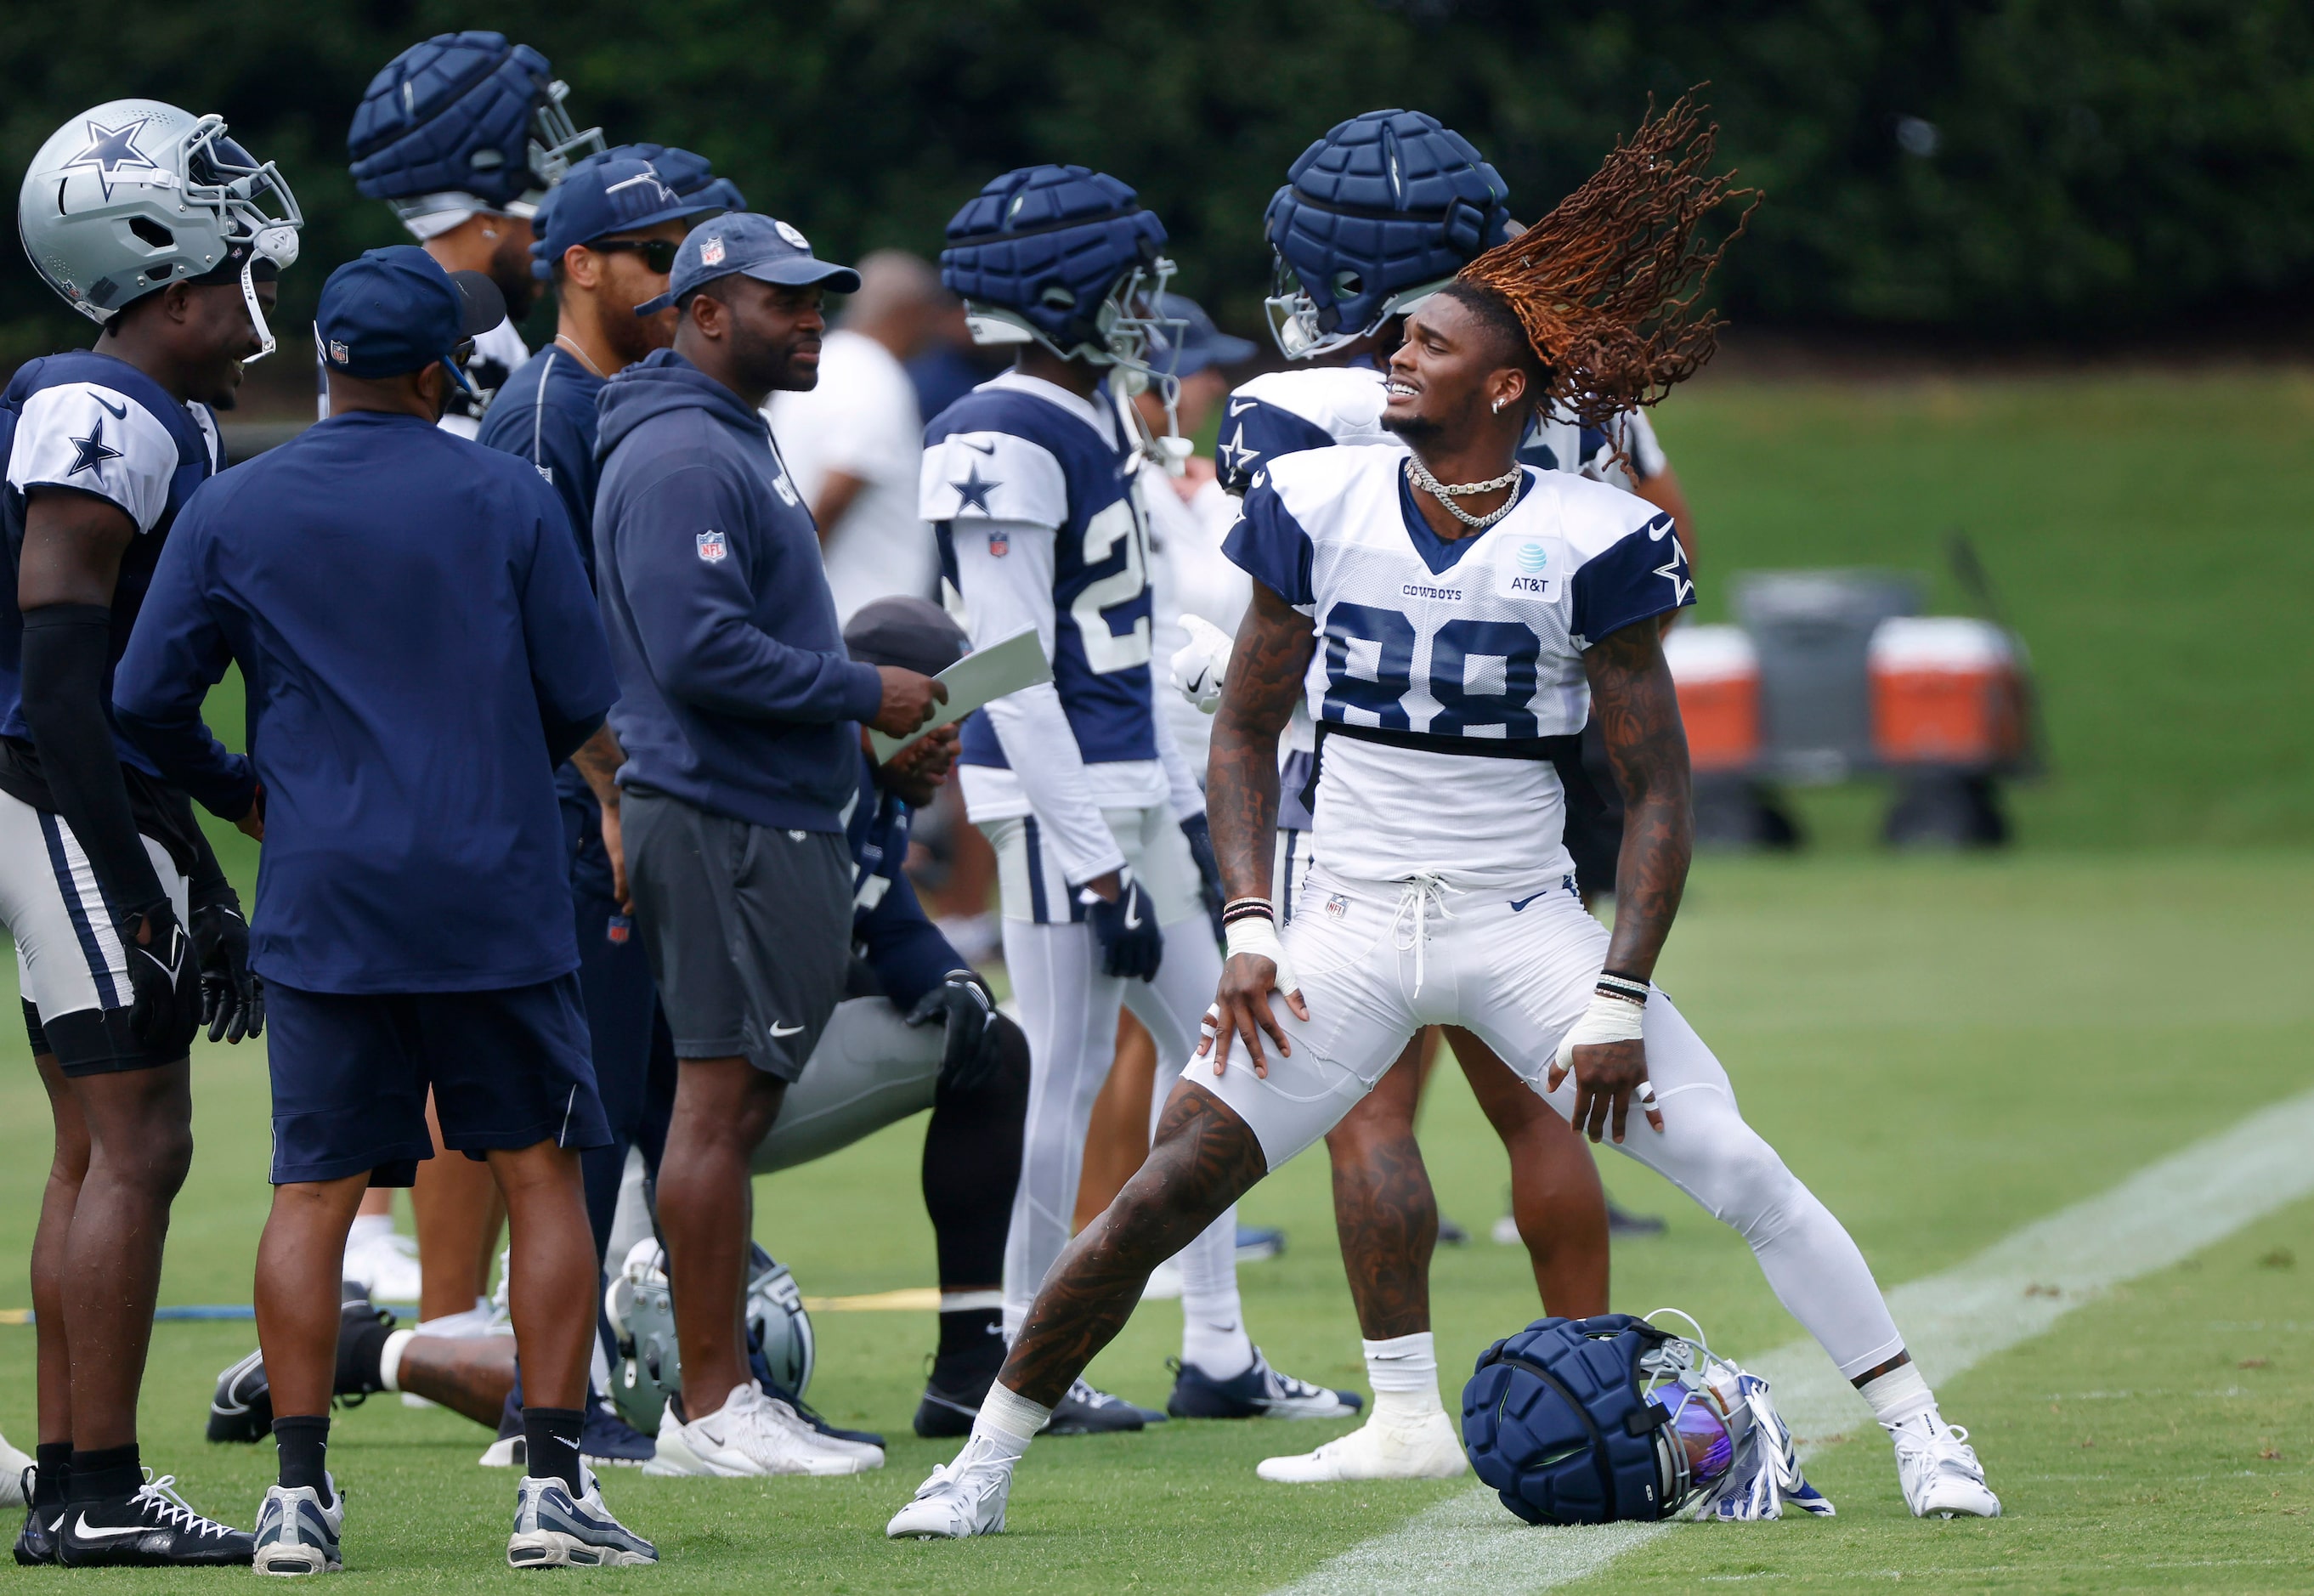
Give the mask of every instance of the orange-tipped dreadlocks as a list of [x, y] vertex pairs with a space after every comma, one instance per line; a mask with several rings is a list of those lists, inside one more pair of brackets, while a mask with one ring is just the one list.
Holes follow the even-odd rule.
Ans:
[[1684, 96], [1614, 149], [1595, 173], [1540, 222], [1468, 264], [1458, 278], [1489, 290], [1509, 304], [1545, 369], [1544, 392], [1535, 399], [1538, 410], [1555, 405], [1584, 424], [1604, 428], [1614, 416], [1634, 406], [1652, 404], [1711, 358], [1721, 321], [1713, 313], [1691, 314], [1700, 290], [1729, 240], [1707, 248], [1696, 236], [1699, 223], [1731, 196], [1748, 199], [1728, 240], [1740, 233], [1759, 196], [1705, 170], [1714, 156], [1717, 125], [1703, 123], [1691, 96]]

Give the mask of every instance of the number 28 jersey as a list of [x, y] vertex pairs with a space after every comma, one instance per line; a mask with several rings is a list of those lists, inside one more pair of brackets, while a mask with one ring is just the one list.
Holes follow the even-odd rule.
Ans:
[[1318, 643], [1306, 676], [1307, 706], [1323, 737], [1315, 811], [1315, 860], [1349, 879], [1391, 880], [1426, 872], [1472, 888], [1554, 885], [1573, 868], [1563, 843], [1564, 798], [1546, 740], [1579, 735], [1591, 707], [1582, 654], [1601, 638], [1693, 602], [1693, 582], [1669, 516], [1631, 494], [1565, 472], [1524, 468], [1517, 503], [1499, 523], [1453, 542], [1440, 539], [1420, 517], [1397, 449], [1329, 448], [1282, 457], [1254, 478], [1224, 550], [1235, 562], [1312, 620]]

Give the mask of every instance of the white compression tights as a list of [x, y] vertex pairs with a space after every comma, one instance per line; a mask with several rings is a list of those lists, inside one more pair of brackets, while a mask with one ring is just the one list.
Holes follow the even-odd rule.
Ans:
[[[1213, 1001], [1221, 959], [1201, 915], [1167, 927], [1160, 974], [1153, 983], [1115, 979], [1100, 973], [1099, 946], [1089, 925], [1003, 921], [1006, 961], [1032, 1058], [1020, 1180], [1011, 1216], [1005, 1257], [1003, 1323], [1008, 1339], [1016, 1336], [1038, 1290], [1070, 1239], [1091, 1109], [1114, 1060], [1118, 1007], [1127, 1005], [1153, 1036], [1158, 1063], [1152, 1107], [1152, 1128], [1197, 1039], [1199, 1018]], [[1195, 1331], [1201, 1326], [1224, 1326], [1242, 1336], [1235, 1265], [1236, 1211], [1233, 1204], [1182, 1251], [1184, 1358], [1224, 1379], [1240, 1371]]]

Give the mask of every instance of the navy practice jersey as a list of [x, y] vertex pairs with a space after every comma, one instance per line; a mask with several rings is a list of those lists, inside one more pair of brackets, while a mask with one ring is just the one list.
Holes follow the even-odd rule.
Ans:
[[481, 419], [476, 442], [526, 460], [562, 501], [591, 583], [594, 576], [593, 511], [600, 469], [596, 457], [597, 398], [605, 384], [573, 355], [551, 345], [528, 360], [504, 381]]
[[[972, 604], [971, 576], [959, 577], [959, 555], [969, 542], [993, 578], [1001, 560], [1046, 553], [1010, 548], [1022, 525], [1052, 529], [1049, 565], [1054, 686], [1086, 765], [1158, 758], [1150, 675], [1152, 614], [1145, 529], [1135, 495], [1136, 449], [1131, 432], [1117, 417], [1109, 437], [1008, 374], [976, 389], [929, 424], [920, 487], [920, 514], [936, 527], [944, 572]], [[967, 764], [1002, 767], [1006, 755], [985, 714], [975, 714], [964, 726], [962, 760]], [[1114, 406], [1103, 389], [1091, 402]]]
[[[112, 605], [112, 634], [104, 694], [107, 715], [111, 715], [111, 670], [125, 648], [166, 538], [187, 498], [225, 463], [214, 419], [207, 406], [181, 403], [141, 371], [117, 357], [89, 350], [36, 358], [19, 368], [0, 398], [0, 454], [6, 459], [6, 487], [0, 507], [10, 557], [4, 592], [0, 594], [0, 736], [30, 741], [21, 703], [22, 616], [16, 600], [28, 492], [39, 488], [65, 488], [106, 499], [127, 514], [138, 533], [121, 558]], [[157, 773], [148, 759], [115, 729], [120, 760], [149, 773]]]
[[[1241, 496], [1266, 463], [1287, 454], [1339, 445], [1404, 447], [1402, 441], [1382, 427], [1385, 374], [1373, 366], [1299, 367], [1259, 375], [1232, 392], [1226, 401], [1215, 453], [1218, 476], [1225, 490]], [[1631, 467], [1627, 472], [1607, 432], [1558, 415], [1532, 423], [1518, 452], [1519, 463], [1545, 471], [1565, 472], [1623, 488], [1661, 473], [1667, 462], [1643, 410], [1633, 410], [1618, 419], [1617, 428]]]
[[949, 972], [969, 967], [924, 913], [905, 872], [911, 816], [910, 806], [876, 783], [874, 763], [862, 754], [859, 796], [847, 820], [847, 842], [854, 865], [852, 937], [855, 955], [870, 964], [884, 993], [905, 1011], [941, 983]]
[[1494, 526], [1452, 542], [1439, 538], [1419, 514], [1395, 451], [1341, 447], [1289, 455], [1257, 476], [1224, 549], [1250, 575], [1311, 618], [1320, 639], [1306, 677], [1307, 709], [1325, 736], [1315, 807], [1316, 860], [1353, 879], [1395, 880], [1412, 871], [1433, 871], [1460, 885], [1515, 886], [1559, 880], [1574, 869], [1560, 841], [1564, 794], [1543, 741], [1579, 734], [1591, 707], [1582, 654], [1601, 639], [1693, 601], [1693, 586], [1669, 516], [1630, 494], [1567, 474], [1526, 468], [1515, 507]]
[[[353, 411], [323, 421], [195, 494], [179, 522], [119, 673], [122, 721], [185, 789], [217, 813], [247, 807], [252, 773], [264, 783], [266, 833], [252, 919], [252, 966], [269, 981], [324, 992], [452, 992], [534, 984], [577, 968], [574, 916], [552, 769], [597, 726], [616, 692], [601, 625], [559, 504], [531, 468], [409, 416]], [[198, 719], [206, 692], [234, 662], [247, 683], [249, 757], [226, 753]]]

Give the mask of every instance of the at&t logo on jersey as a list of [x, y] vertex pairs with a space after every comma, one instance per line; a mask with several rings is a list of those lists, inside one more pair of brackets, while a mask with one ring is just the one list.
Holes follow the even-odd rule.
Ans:
[[696, 534], [697, 555], [703, 562], [719, 563], [727, 558], [729, 551], [725, 534], [719, 531], [707, 531]]
[[1512, 594], [1533, 595], [1553, 602], [1558, 597], [1558, 583], [1551, 569], [1553, 561], [1550, 549], [1544, 542], [1531, 541], [1521, 545], [1513, 557], [1515, 570], [1506, 575], [1506, 588]]

